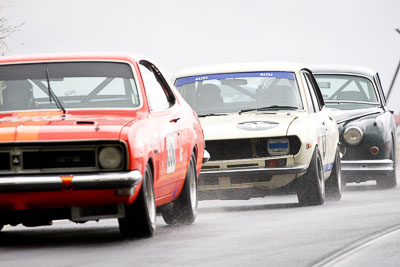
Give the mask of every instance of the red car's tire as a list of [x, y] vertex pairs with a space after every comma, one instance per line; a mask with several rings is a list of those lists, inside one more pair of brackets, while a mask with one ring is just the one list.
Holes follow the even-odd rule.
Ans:
[[152, 171], [150, 165], [147, 165], [144, 175], [141, 190], [137, 198], [133, 204], [126, 206], [125, 213], [125, 218], [118, 219], [120, 231], [123, 236], [127, 238], [135, 238], [150, 237], [154, 234], [156, 227], [156, 211], [154, 194], [153, 183], [153, 176]]
[[162, 215], [164, 220], [167, 224], [190, 224], [194, 222], [197, 215], [198, 200], [197, 189], [196, 164], [195, 156], [193, 153], [191, 156], [189, 165], [184, 185], [181, 193], [177, 199], [173, 202], [164, 206], [161, 210]]

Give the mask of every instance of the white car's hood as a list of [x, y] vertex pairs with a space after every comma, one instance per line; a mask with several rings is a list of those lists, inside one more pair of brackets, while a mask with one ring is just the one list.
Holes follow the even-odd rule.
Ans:
[[218, 116], [209, 116], [200, 118], [206, 140], [238, 139], [245, 138], [267, 137], [286, 136], [288, 128], [292, 121], [297, 118], [296, 114], [286, 112], [278, 113], [264, 113], [258, 112], [256, 113], [247, 113], [239, 115], [238, 113]]

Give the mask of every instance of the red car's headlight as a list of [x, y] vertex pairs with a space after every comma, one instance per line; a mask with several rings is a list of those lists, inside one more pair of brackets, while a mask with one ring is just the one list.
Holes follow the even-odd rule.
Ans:
[[122, 155], [121, 150], [117, 147], [109, 146], [111, 147], [105, 147], [100, 150], [99, 157], [99, 163], [102, 168], [107, 169], [114, 169], [120, 167], [120, 166], [122, 162]]

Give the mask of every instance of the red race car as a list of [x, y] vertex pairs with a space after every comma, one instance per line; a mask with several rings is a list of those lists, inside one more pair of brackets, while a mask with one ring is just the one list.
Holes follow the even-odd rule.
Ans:
[[202, 164], [210, 157], [204, 149], [203, 132], [196, 114], [151, 61], [138, 55], [56, 55], [36, 57], [0, 57], [0, 230], [5, 224], [30, 226], [49, 225], [53, 220], [66, 219], [77, 222], [107, 218], [118, 218], [121, 234], [127, 238], [152, 236], [156, 226], [156, 208], [168, 224], [182, 223], [186, 224], [194, 222], [197, 212], [197, 180]]

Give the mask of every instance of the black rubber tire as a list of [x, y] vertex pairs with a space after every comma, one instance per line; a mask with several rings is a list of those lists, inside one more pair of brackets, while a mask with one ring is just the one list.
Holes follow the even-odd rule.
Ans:
[[322, 205], [325, 199], [325, 184], [323, 176], [323, 168], [322, 159], [318, 147], [317, 147], [314, 152], [308, 169], [306, 173], [301, 177], [297, 186], [297, 193], [299, 204], [303, 206], [307, 206]]
[[341, 173], [341, 162], [339, 149], [338, 148], [335, 155], [335, 159], [332, 171], [325, 185], [326, 185], [326, 199], [329, 200], [338, 201], [340, 200], [342, 196], [342, 192], [344, 185]]
[[194, 222], [196, 218], [197, 214], [198, 200], [197, 185], [196, 166], [196, 162], [195, 155], [192, 153], [191, 157], [183, 188], [178, 198], [174, 201], [164, 206], [161, 210], [162, 216], [165, 222], [170, 225], [181, 224], [190, 224]]
[[383, 173], [376, 181], [377, 187], [380, 189], [388, 189], [395, 188], [397, 185], [396, 169], [397, 163], [396, 151], [397, 149], [396, 144], [394, 141], [394, 137], [392, 137], [392, 151], [391, 160], [393, 160], [393, 171], [391, 171], [387, 173]]
[[156, 211], [154, 194], [153, 183], [153, 176], [152, 171], [150, 165], [147, 165], [145, 171], [142, 184], [141, 189], [137, 198], [132, 204], [126, 205], [125, 210], [125, 218], [118, 219], [120, 231], [123, 236], [127, 238], [137, 238], [150, 237], [154, 234], [156, 227]]

